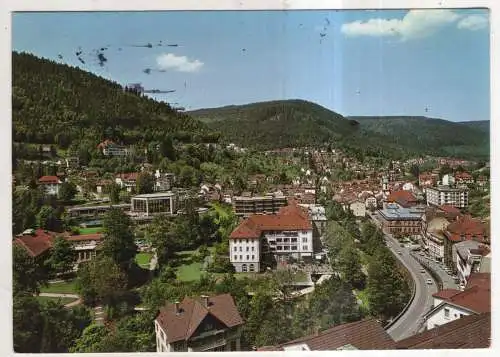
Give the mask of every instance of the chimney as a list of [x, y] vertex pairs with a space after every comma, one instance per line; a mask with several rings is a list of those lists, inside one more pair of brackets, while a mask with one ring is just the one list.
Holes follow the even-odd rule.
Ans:
[[179, 303], [180, 305], [179, 301], [175, 301], [175, 312], [176, 314], [180, 314]]
[[203, 301], [203, 305], [207, 308], [209, 308], [209, 296], [205, 295], [201, 295], [201, 297]]

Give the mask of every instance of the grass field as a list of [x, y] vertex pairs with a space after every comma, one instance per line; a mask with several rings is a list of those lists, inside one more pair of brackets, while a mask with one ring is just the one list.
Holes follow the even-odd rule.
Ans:
[[149, 263], [152, 257], [152, 254], [150, 253], [141, 252], [136, 255], [135, 258], [136, 263], [140, 266], [145, 266], [149, 265]]
[[98, 233], [102, 233], [104, 229], [103, 227], [91, 227], [87, 228], [78, 228], [79, 231], [81, 235]]
[[56, 302], [60, 301], [63, 305], [70, 303], [77, 300], [78, 299], [63, 297], [51, 297], [41, 296], [37, 296], [36, 299], [41, 303], [47, 302], [48, 301], [52, 301]]
[[196, 262], [192, 262], [194, 263], [182, 265], [177, 268], [177, 279], [181, 281], [186, 281], [184, 282], [198, 280], [201, 275], [201, 273], [202, 263]]
[[66, 294], [76, 293], [75, 280], [70, 280], [68, 281], [63, 282], [59, 283], [49, 284], [47, 285], [49, 286], [43, 287], [39, 290], [44, 293], [63, 293], [61, 294], [68, 293]]

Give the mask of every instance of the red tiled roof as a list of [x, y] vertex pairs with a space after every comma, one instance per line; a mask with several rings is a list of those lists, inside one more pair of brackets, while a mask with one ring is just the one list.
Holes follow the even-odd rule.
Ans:
[[231, 233], [230, 238], [259, 238], [264, 231], [277, 230], [311, 230], [312, 226], [309, 220], [308, 215], [303, 208], [296, 205], [290, 205], [281, 208], [277, 215], [253, 215], [245, 220]]
[[60, 179], [56, 176], [43, 176], [39, 178], [38, 182], [41, 184], [55, 184], [60, 183]]
[[468, 179], [466, 180], [472, 179], [472, 175], [468, 174], [470, 173], [464, 172], [459, 172], [461, 173], [456, 173], [455, 175], [455, 179]]
[[101, 233], [95, 233], [93, 234], [76, 235], [66, 236], [65, 238], [66, 240], [71, 241], [85, 241], [100, 240], [103, 238], [103, 234]]
[[167, 337], [167, 343], [183, 340], [188, 340], [193, 334], [202, 321], [209, 315], [213, 316], [223, 324], [229, 328], [244, 324], [243, 321], [230, 294], [224, 294], [220, 295], [209, 297], [209, 305], [207, 308], [202, 301], [186, 297], [179, 305], [179, 309], [180, 313], [176, 313], [176, 309], [175, 304], [169, 303], [162, 307], [156, 319], [165, 332]]
[[33, 235], [23, 235], [16, 238], [14, 242], [16, 244], [23, 247], [31, 257], [36, 257], [42, 254], [51, 248], [52, 248], [52, 243], [57, 233], [53, 232], [45, 231], [42, 229], [37, 229]]
[[491, 311], [491, 289], [487, 288], [485, 289], [479, 286], [475, 285], [457, 294], [456, 294], [445, 300], [446, 301], [473, 311], [477, 313], [483, 313]]
[[109, 140], [106, 140], [97, 145], [98, 148], [101, 149], [102, 149], [108, 146], [109, 145], [113, 145], [114, 143], [113, 141], [108, 139]]
[[460, 290], [454, 289], [443, 289], [432, 295], [433, 297], [441, 299], [446, 300], [457, 294], [461, 292]]
[[490, 289], [491, 287], [491, 273], [471, 273], [467, 281], [467, 285], [466, 288], [469, 288], [473, 286], [478, 286], [482, 289]]
[[379, 323], [373, 319], [359, 321], [338, 325], [313, 335], [308, 336], [298, 339], [276, 346], [263, 347], [258, 349], [260, 351], [281, 351], [285, 347], [298, 344], [306, 344], [311, 351], [335, 350], [347, 345], [351, 345], [360, 350], [394, 349], [396, 344]]
[[396, 349], [451, 349], [486, 348], [490, 347], [491, 341], [491, 316], [489, 312], [484, 314], [466, 316], [424, 332], [417, 334], [397, 342]]
[[137, 180], [139, 173], [135, 172], [131, 172], [133, 173], [127, 173], [117, 174], [116, 177], [125, 180]]
[[[484, 238], [489, 236], [488, 228], [486, 224], [482, 223], [479, 219], [474, 219], [469, 215], [464, 215], [463, 217], [458, 217], [456, 221], [451, 223], [448, 226], [445, 233], [449, 240], [457, 242], [463, 240], [472, 240], [474, 235], [476, 241], [483, 242], [487, 242], [488, 238]], [[465, 239], [460, 239], [462, 235]]]
[[455, 214], [459, 215], [461, 213], [459, 209], [451, 205], [443, 205], [439, 206], [439, 209], [444, 212], [450, 214]]
[[398, 191], [391, 192], [389, 196], [387, 198], [387, 202], [395, 202], [399, 204], [404, 207], [408, 207], [408, 206], [416, 204], [417, 200], [415, 196], [409, 191], [402, 190], [398, 190]]

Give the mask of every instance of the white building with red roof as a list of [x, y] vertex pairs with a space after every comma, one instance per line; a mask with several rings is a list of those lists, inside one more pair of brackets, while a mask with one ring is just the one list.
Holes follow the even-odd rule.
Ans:
[[476, 279], [472, 278], [467, 286], [465, 290], [445, 289], [433, 294], [434, 302], [433, 307], [425, 316], [427, 328], [429, 330], [466, 316], [487, 313], [491, 312], [491, 283], [489, 274], [482, 274]]
[[277, 261], [283, 261], [290, 257], [297, 259], [313, 256], [313, 228], [309, 218], [308, 212], [303, 208], [295, 204], [292, 204], [281, 208], [277, 214], [271, 215], [252, 215], [241, 223], [230, 235], [229, 246], [230, 261], [235, 268], [236, 272], [256, 272], [260, 271], [262, 254], [273, 254]]
[[229, 351], [240, 351], [241, 330], [244, 322], [230, 294], [224, 294], [215, 296], [202, 296], [196, 299], [185, 297], [182, 302], [168, 303], [161, 308], [154, 322], [155, 326], [157, 352], [206, 352]]
[[56, 176], [43, 176], [38, 179], [38, 184], [43, 187], [46, 193], [50, 195], [58, 195], [60, 186], [63, 182]]

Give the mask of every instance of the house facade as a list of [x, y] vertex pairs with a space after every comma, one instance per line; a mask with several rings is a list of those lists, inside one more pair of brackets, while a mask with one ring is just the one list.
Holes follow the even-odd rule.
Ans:
[[430, 187], [426, 189], [426, 197], [428, 205], [438, 206], [445, 205], [450, 205], [459, 208], [464, 208], [468, 206], [468, 190], [464, 188], [453, 188], [449, 186], [439, 186], [437, 187]]
[[465, 215], [457, 218], [454, 222], [450, 223], [444, 233], [446, 238], [444, 241], [444, 263], [451, 269], [456, 272], [456, 268], [453, 261], [453, 245], [460, 242], [472, 240], [486, 245], [490, 245], [489, 225], [478, 219], [473, 218], [469, 215]]
[[237, 272], [250, 272], [253, 268], [257, 273], [261, 268], [262, 255], [271, 253], [278, 262], [287, 260], [291, 258], [300, 260], [306, 257], [312, 258], [313, 254], [313, 228], [306, 210], [294, 204], [282, 208], [276, 215], [253, 215], [246, 219], [231, 233], [229, 242], [230, 260]]
[[106, 140], [98, 145], [98, 149], [106, 156], [126, 156], [130, 154], [130, 150], [126, 147], [121, 145], [119, 145], [110, 140]]
[[115, 182], [119, 185], [120, 185], [121, 190], [125, 188], [127, 192], [132, 192], [132, 190], [135, 190], [138, 176], [138, 172], [135, 172], [131, 173], [124, 173], [116, 175], [115, 180]]
[[56, 176], [43, 176], [39, 178], [38, 183], [41, 187], [43, 187], [46, 194], [56, 196], [59, 194], [59, 189], [62, 183], [62, 181]]
[[132, 216], [141, 216], [148, 217], [160, 214], [172, 215], [176, 213], [177, 207], [177, 197], [175, 193], [171, 192], [156, 192], [158, 193], [136, 195], [131, 198], [131, 207], [130, 211]]
[[452, 289], [441, 290], [433, 295], [434, 300], [433, 307], [425, 316], [426, 324], [426, 328], [429, 330], [467, 316], [476, 314], [489, 313], [491, 310], [491, 288], [488, 280], [487, 284], [482, 282], [475, 284], [469, 284], [463, 291]]
[[386, 208], [378, 211], [379, 214], [382, 219], [382, 224], [384, 229], [395, 235], [416, 235], [420, 234], [421, 228], [421, 219], [422, 213], [421, 211], [402, 207], [397, 204], [393, 203], [391, 204], [387, 204]]
[[360, 200], [355, 200], [349, 204], [349, 208], [355, 217], [365, 217], [366, 215], [366, 207], [365, 203]]
[[458, 278], [460, 279], [460, 284], [464, 287], [467, 283], [469, 278], [472, 273], [486, 272], [490, 272], [491, 264], [488, 263], [491, 258], [491, 251], [487, 246], [475, 241], [462, 241], [464, 242], [457, 243], [453, 245], [452, 250], [453, 259]]
[[202, 296], [196, 299], [185, 297], [182, 302], [168, 303], [161, 308], [154, 322], [155, 328], [157, 352], [206, 352], [241, 351], [241, 333], [244, 322], [238, 311], [231, 295], [227, 294], [213, 296]]

